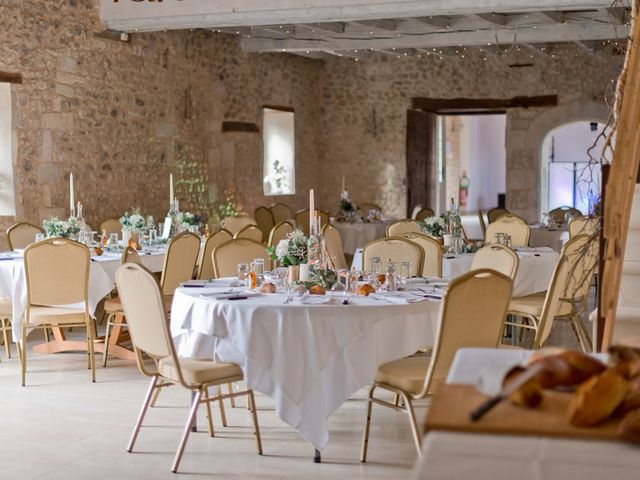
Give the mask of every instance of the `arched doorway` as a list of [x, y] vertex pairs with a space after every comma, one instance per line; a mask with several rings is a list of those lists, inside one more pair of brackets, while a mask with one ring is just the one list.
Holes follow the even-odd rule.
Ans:
[[[593, 211], [593, 207], [598, 200], [601, 189], [601, 175], [599, 163], [591, 166], [588, 151], [594, 144], [600, 133], [606, 126], [594, 119], [593, 121], [576, 121], [563, 124], [554, 128], [547, 133], [542, 143], [540, 163], [540, 208], [541, 216], [555, 208], [563, 206], [568, 206], [576, 208], [586, 215]], [[596, 157], [599, 153], [596, 146], [593, 153]]]

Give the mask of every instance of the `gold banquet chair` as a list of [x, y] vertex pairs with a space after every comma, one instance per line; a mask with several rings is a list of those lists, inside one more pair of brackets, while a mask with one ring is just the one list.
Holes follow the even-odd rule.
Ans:
[[420, 245], [402, 237], [386, 237], [367, 243], [363, 248], [362, 257], [363, 261], [362, 265], [364, 270], [369, 270], [373, 257], [379, 257], [382, 262], [382, 268], [386, 271], [390, 262], [410, 262], [412, 266], [411, 273], [412, 276], [419, 276], [423, 274], [424, 257], [425, 253], [423, 249]]
[[403, 219], [405, 220], [400, 220], [391, 224], [386, 227], [386, 236], [391, 237], [398, 236], [407, 233], [422, 233], [422, 230], [418, 224], [416, 220], [408, 219]]
[[200, 247], [200, 240], [199, 236], [191, 232], [185, 231], [173, 237], [170, 241], [167, 248], [160, 284], [168, 311], [169, 311], [174, 292], [178, 288], [181, 283], [191, 280], [193, 278]]
[[340, 233], [332, 224], [326, 224], [322, 229], [322, 233], [325, 238], [326, 244], [326, 248], [331, 264], [334, 269], [347, 269], [348, 267], [344, 252], [342, 240]]
[[490, 224], [494, 222], [503, 215], [507, 214], [511, 214], [510, 213], [507, 209], [499, 207], [495, 207], [487, 211], [486, 215], [487, 217], [488, 224]]
[[27, 222], [19, 222], [9, 227], [6, 233], [9, 250], [22, 249], [35, 242], [35, 238], [37, 234], [45, 234], [45, 230], [41, 227]]
[[588, 235], [581, 235], [568, 241], [564, 246], [561, 253], [561, 257], [555, 269], [547, 292], [543, 294], [537, 294], [514, 298], [509, 305], [509, 314], [523, 319], [528, 323], [520, 323], [507, 321], [505, 324], [534, 331], [533, 349], [541, 348], [549, 336], [554, 319], [568, 320], [584, 352], [590, 352], [592, 348], [590, 337], [581, 320], [583, 313], [587, 306], [588, 294], [592, 279], [598, 264], [599, 247], [597, 241], [592, 241]]
[[422, 221], [427, 218], [435, 216], [435, 212], [430, 208], [422, 208], [417, 212], [413, 218], [417, 221]]
[[487, 269], [488, 268], [500, 272], [514, 281], [519, 267], [519, 258], [516, 252], [506, 246], [497, 244], [495, 245], [487, 245], [479, 249], [474, 255], [471, 266], [471, 270]]
[[269, 270], [271, 261], [264, 245], [249, 239], [238, 238], [222, 243], [214, 248], [212, 254], [212, 259], [216, 278], [229, 277], [235, 277], [237, 274], [237, 267], [239, 263], [245, 263], [250, 264], [253, 259], [258, 258], [264, 259], [265, 266], [265, 270]]
[[259, 243], [262, 243], [263, 234], [261, 230], [257, 226], [253, 225], [248, 225], [244, 227], [233, 236], [233, 238], [245, 238], [253, 240]]
[[436, 277], [442, 277], [443, 251], [442, 245], [438, 241], [431, 237], [418, 233], [405, 233], [400, 236], [420, 245], [424, 251], [424, 257], [422, 273], [423, 276]]
[[275, 226], [281, 222], [294, 220], [294, 216], [293, 211], [290, 206], [283, 203], [274, 203], [270, 208], [274, 221]]
[[268, 245], [276, 247], [278, 243], [295, 230], [294, 226], [291, 222], [287, 221], [282, 221], [274, 226], [269, 235]]
[[566, 223], [566, 215], [568, 214], [577, 217], [582, 216], [581, 211], [573, 207], [566, 206], [562, 206], [556, 208], [549, 211], [549, 219], [553, 220], [556, 223], [561, 225]]
[[229, 231], [234, 235], [242, 229], [248, 225], [257, 225], [256, 221], [252, 217], [246, 216], [238, 216], [236, 217], [227, 217], [223, 219], [221, 223], [222, 227]]
[[118, 234], [118, 236], [121, 236], [122, 227], [118, 219], [107, 219], [100, 224], [100, 232], [101, 234], [104, 230], [109, 237], [112, 234]]
[[588, 235], [594, 235], [598, 231], [600, 224], [600, 219], [596, 217], [589, 217], [581, 216], [574, 219], [569, 223], [568, 227], [570, 238], [585, 234]]
[[[209, 395], [209, 388], [243, 380], [243, 372], [236, 363], [215, 363], [209, 360], [198, 360], [178, 357], [168, 329], [168, 324], [163, 304], [163, 296], [155, 277], [143, 267], [135, 264], [127, 263], [119, 268], [116, 274], [116, 282], [127, 318], [138, 365], [140, 371], [151, 379], [145, 398], [127, 448], [128, 453], [132, 451], [154, 392], [158, 388], [171, 385], [179, 385], [194, 393], [188, 418], [171, 469], [175, 473], [179, 466], [199, 404], [205, 403], [207, 410], [210, 436], [214, 436], [210, 402], [246, 395], [252, 419], [258, 454], [262, 455], [262, 447], [253, 391], [249, 389], [244, 391], [217, 396], [212, 399]], [[143, 360], [144, 354], [153, 360], [152, 368]]]
[[258, 227], [262, 233], [260, 241], [265, 244], [268, 240], [269, 234], [271, 230], [275, 225], [274, 217], [272, 211], [268, 208], [264, 206], [260, 206], [255, 209], [254, 214]]
[[497, 241], [496, 234], [501, 233], [509, 234], [511, 237], [513, 247], [520, 246], [528, 246], [531, 230], [527, 222], [523, 218], [516, 215], [508, 214], [504, 214], [496, 220], [492, 222], [486, 227], [485, 240], [485, 244], [495, 244]]
[[[25, 249], [24, 260], [27, 291], [27, 301], [21, 339], [17, 345], [22, 369], [22, 386], [25, 386], [27, 366], [27, 346], [26, 342], [28, 330], [66, 327], [83, 327], [87, 329], [88, 361], [91, 372], [92, 381], [95, 382], [94, 327], [91, 322], [88, 301], [88, 285], [90, 262], [90, 252], [88, 247], [72, 240], [60, 238], [50, 238], [29, 246]], [[81, 309], [68, 308], [68, 305], [82, 305]]]
[[[369, 392], [361, 455], [361, 461], [366, 463], [373, 403], [408, 413], [411, 425], [413, 437], [418, 454], [421, 455], [421, 435], [413, 406], [413, 401], [423, 399], [435, 392], [440, 385], [444, 383], [455, 354], [461, 348], [477, 347], [482, 348], [497, 348], [501, 339], [503, 324], [512, 290], [512, 281], [507, 277], [491, 269], [484, 269], [469, 272], [453, 280], [443, 298], [440, 310], [436, 338], [433, 350], [430, 356], [413, 356], [389, 362], [380, 366]], [[404, 408], [373, 396], [378, 387], [401, 396], [404, 401]]]
[[[297, 211], [295, 215], [295, 219], [297, 226], [297, 228], [303, 231], [305, 235], [309, 236], [310, 217], [309, 212], [309, 208]], [[321, 228], [325, 225], [329, 223], [329, 213], [321, 210], [315, 210], [320, 217], [321, 221]]]
[[200, 256], [198, 264], [198, 268], [197, 279], [212, 279], [215, 277], [212, 260], [212, 250], [218, 245], [233, 238], [233, 235], [228, 230], [222, 229], [212, 234], [209, 234], [206, 239], [203, 247], [200, 251]]

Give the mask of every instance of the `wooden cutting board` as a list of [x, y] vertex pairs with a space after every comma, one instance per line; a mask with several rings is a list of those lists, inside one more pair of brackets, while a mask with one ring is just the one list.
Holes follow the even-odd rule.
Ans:
[[425, 424], [425, 432], [436, 430], [476, 433], [545, 436], [581, 439], [624, 441], [617, 433], [619, 420], [614, 419], [593, 428], [581, 428], [570, 425], [566, 414], [572, 394], [545, 390], [543, 402], [537, 409], [529, 409], [516, 406], [507, 401], [501, 402], [476, 422], [470, 422], [469, 413], [483, 403], [488, 397], [480, 393], [472, 385], [445, 384], [440, 387], [431, 402]]

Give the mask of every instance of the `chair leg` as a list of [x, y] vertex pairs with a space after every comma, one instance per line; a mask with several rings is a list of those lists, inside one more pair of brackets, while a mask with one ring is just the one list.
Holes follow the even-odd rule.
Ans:
[[579, 316], [575, 315], [571, 317], [571, 321], [574, 327], [574, 331], [578, 338], [580, 344], [584, 353], [590, 353], [593, 349], [592, 343], [586, 330]]
[[89, 361], [90, 365], [92, 382], [95, 383], [96, 381], [96, 376], [95, 353], [95, 341], [94, 332], [90, 320], [87, 326], [88, 334], [88, 341]]
[[227, 422], [225, 410], [224, 403], [222, 398], [220, 398], [222, 394], [222, 388], [219, 384], [217, 387], [217, 391], [218, 401], [220, 412], [222, 424], [225, 428], [227, 426]]
[[216, 436], [215, 435], [213, 423], [213, 419], [210, 402], [211, 402], [208, 389], [207, 387], [204, 391], [205, 400], [207, 401], [205, 403], [206, 405], [208, 422], [209, 434], [212, 437]]
[[254, 394], [253, 390], [249, 390], [247, 396], [247, 401], [250, 406], [251, 411], [252, 415], [252, 419], [254, 430], [254, 434], [256, 435], [257, 449], [258, 454], [261, 455], [263, 454], [259, 425], [257, 416], [257, 412]]
[[7, 358], [11, 358], [11, 350], [8, 337], [7, 323], [7, 319], [5, 318], [1, 318], [3, 319], [0, 319], [2, 327], [3, 335], [3, 339], [5, 347], [5, 350]]
[[361, 450], [361, 457], [360, 459], [362, 463], [365, 463], [367, 459], [368, 443], [370, 428], [372, 412], [373, 401], [372, 400], [374, 391], [378, 386], [374, 383], [370, 389], [368, 396], [367, 403], [367, 411], [365, 425]]
[[153, 396], [153, 398], [150, 405], [151, 407], [155, 407], [155, 405], [160, 394], [161, 390], [161, 388], [157, 388]]
[[420, 433], [411, 399], [407, 394], [401, 393], [405, 403], [406, 410], [409, 416], [412, 429], [412, 433], [414, 438], [415, 445], [419, 456], [423, 455], [422, 454], [422, 439]]
[[394, 399], [394, 404], [395, 406], [399, 406], [400, 402], [400, 396], [399, 394], [395, 394]]
[[26, 383], [26, 352], [27, 348], [26, 339], [26, 328], [23, 323], [21, 344], [21, 381], [23, 388]]
[[109, 314], [107, 318], [107, 320], [104, 340], [105, 346], [104, 344], [103, 363], [103, 367], [106, 367], [107, 363], [108, 353], [108, 349], [110, 337], [110, 332], [112, 324], [112, 320], [113, 314]]
[[174, 474], [177, 472], [190, 432], [192, 427], [193, 421], [196, 415], [199, 404], [203, 393], [203, 389], [199, 389], [194, 396], [189, 416], [187, 420], [179, 446], [178, 450], [176, 453], [173, 464], [171, 470]]
[[[235, 409], [236, 405], [235, 397], [231, 397], [230, 400], [230, 404], [233, 409], [234, 407]], [[233, 385], [232, 383], [228, 383], [227, 385], [228, 387], [229, 393], [233, 393]]]
[[151, 380], [140, 411], [130, 439], [129, 443], [127, 447], [127, 452], [132, 452], [135, 443], [150, 402], [153, 393], [156, 387], [156, 384], [158, 380], [158, 377], [154, 376]]

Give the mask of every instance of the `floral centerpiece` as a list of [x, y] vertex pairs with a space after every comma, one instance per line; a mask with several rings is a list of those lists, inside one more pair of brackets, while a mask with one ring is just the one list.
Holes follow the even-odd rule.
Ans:
[[57, 217], [51, 217], [43, 221], [43, 226], [45, 230], [47, 237], [56, 237], [69, 238], [80, 233], [80, 225], [75, 217], [69, 217], [66, 221], [58, 219]]
[[120, 223], [123, 231], [127, 231], [142, 230], [146, 227], [147, 223], [144, 216], [140, 212], [140, 208], [135, 208], [137, 209], [133, 209], [133, 214], [126, 211], [120, 219]]
[[462, 227], [461, 218], [459, 214], [449, 211], [445, 211], [440, 217], [444, 220], [447, 233], [449, 233], [454, 237], [461, 237], [462, 231]]
[[203, 216], [189, 212], [182, 213], [181, 221], [183, 230], [189, 230], [190, 227], [195, 226], [200, 227], [205, 220]]
[[423, 220], [418, 222], [420, 227], [426, 235], [433, 237], [442, 237], [449, 232], [445, 220], [441, 217], [431, 216], [433, 217], [428, 217]]
[[267, 252], [273, 261], [275, 261], [284, 266], [297, 266], [307, 261], [307, 246], [308, 238], [301, 230], [296, 229], [279, 242], [276, 246], [267, 247]]

